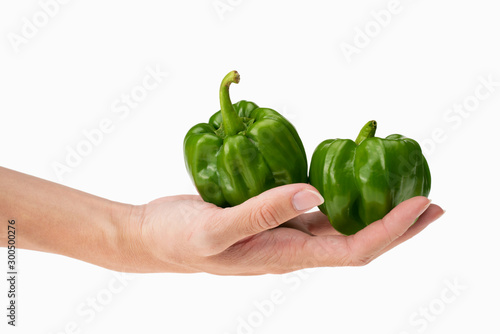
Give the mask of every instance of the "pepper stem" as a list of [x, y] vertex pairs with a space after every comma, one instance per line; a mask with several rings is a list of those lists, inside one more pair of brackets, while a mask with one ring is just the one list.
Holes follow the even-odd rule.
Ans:
[[226, 75], [222, 81], [220, 88], [220, 102], [222, 118], [222, 122], [226, 136], [234, 135], [241, 131], [245, 130], [245, 126], [243, 121], [238, 115], [235, 111], [229, 96], [229, 86], [233, 83], [239, 83], [240, 77], [239, 73], [236, 71], [232, 71]]
[[376, 130], [377, 126], [377, 122], [375, 120], [371, 120], [373, 121], [370, 121], [364, 125], [355, 141], [356, 144], [358, 145], [366, 139], [369, 138], [374, 137]]

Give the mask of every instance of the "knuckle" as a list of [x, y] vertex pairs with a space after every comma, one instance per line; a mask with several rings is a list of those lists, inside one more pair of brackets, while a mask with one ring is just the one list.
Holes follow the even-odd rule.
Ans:
[[342, 258], [342, 266], [354, 266], [356, 267], [365, 266], [370, 263], [373, 259], [372, 255], [367, 255], [360, 251], [358, 247], [355, 247], [354, 239], [352, 237], [344, 239], [346, 252]]
[[329, 261], [329, 255], [330, 251], [328, 247], [323, 243], [317, 242], [313, 239], [308, 239], [304, 245], [304, 249], [306, 254], [311, 254], [305, 257], [302, 261], [301, 266], [304, 268], [309, 268], [323, 266], [328, 265]]
[[400, 237], [404, 234], [405, 231], [394, 231], [388, 226], [389, 222], [387, 218], [385, 216], [381, 221], [381, 225], [383, 226], [384, 232], [386, 236], [386, 239], [392, 242], [394, 240]]
[[256, 210], [252, 212], [251, 220], [258, 226], [255, 226], [261, 230], [267, 230], [275, 227], [279, 225], [279, 216], [276, 210], [270, 205], [266, 203], [262, 203], [262, 205]]
[[363, 256], [352, 259], [351, 260], [351, 265], [354, 266], [359, 267], [368, 265], [373, 259], [370, 257]]

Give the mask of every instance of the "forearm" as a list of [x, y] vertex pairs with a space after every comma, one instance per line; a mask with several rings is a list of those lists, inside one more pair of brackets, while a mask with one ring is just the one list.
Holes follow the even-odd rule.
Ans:
[[114, 202], [51, 182], [11, 170], [0, 167], [0, 246], [7, 247], [7, 226], [9, 220], [15, 220], [16, 234], [16, 246], [20, 248], [60, 254], [112, 269], [122, 270], [129, 256], [128, 250], [134, 247], [127, 247], [130, 219], [135, 211], [133, 206]]

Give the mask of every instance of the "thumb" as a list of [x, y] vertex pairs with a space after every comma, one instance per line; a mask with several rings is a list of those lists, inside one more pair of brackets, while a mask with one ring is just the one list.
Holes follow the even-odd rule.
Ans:
[[218, 220], [214, 238], [219, 241], [219, 245], [225, 244], [226, 248], [244, 238], [275, 227], [323, 203], [324, 199], [313, 186], [306, 184], [290, 184], [271, 189], [252, 198], [237, 206], [225, 209], [220, 212], [221, 215]]

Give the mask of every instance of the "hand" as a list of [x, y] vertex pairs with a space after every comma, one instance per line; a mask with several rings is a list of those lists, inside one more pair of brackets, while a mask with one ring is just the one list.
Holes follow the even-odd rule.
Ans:
[[334, 230], [321, 212], [303, 213], [324, 202], [316, 189], [306, 184], [293, 184], [272, 189], [235, 207], [223, 209], [203, 201], [199, 196], [189, 195], [165, 197], [143, 206], [135, 207], [130, 224], [132, 256], [128, 270], [140, 272], [205, 272], [222, 275], [252, 275], [272, 273], [285, 273], [304, 268], [365, 265], [392, 248], [414, 236], [445, 212], [425, 197], [414, 197], [400, 204], [382, 219], [371, 224], [353, 236], [344, 236]]
[[[223, 209], [205, 202], [199, 196], [175, 196], [158, 199], [146, 205], [136, 206], [115, 202], [15, 171], [0, 167], [0, 220], [7, 224], [13, 220], [19, 232], [15, 247], [64, 255], [114, 270], [133, 272], [206, 272], [223, 275], [247, 275], [288, 272], [303, 268], [328, 266], [364, 265], [395, 246], [417, 234], [445, 212], [424, 197], [415, 197], [402, 203], [385, 217], [351, 236], [344, 236], [335, 231], [321, 212], [303, 213], [323, 202], [317, 190], [308, 184], [295, 184], [274, 188], [235, 207]], [[0, 231], [0, 247], [7, 247], [8, 241], [6, 224]]]

